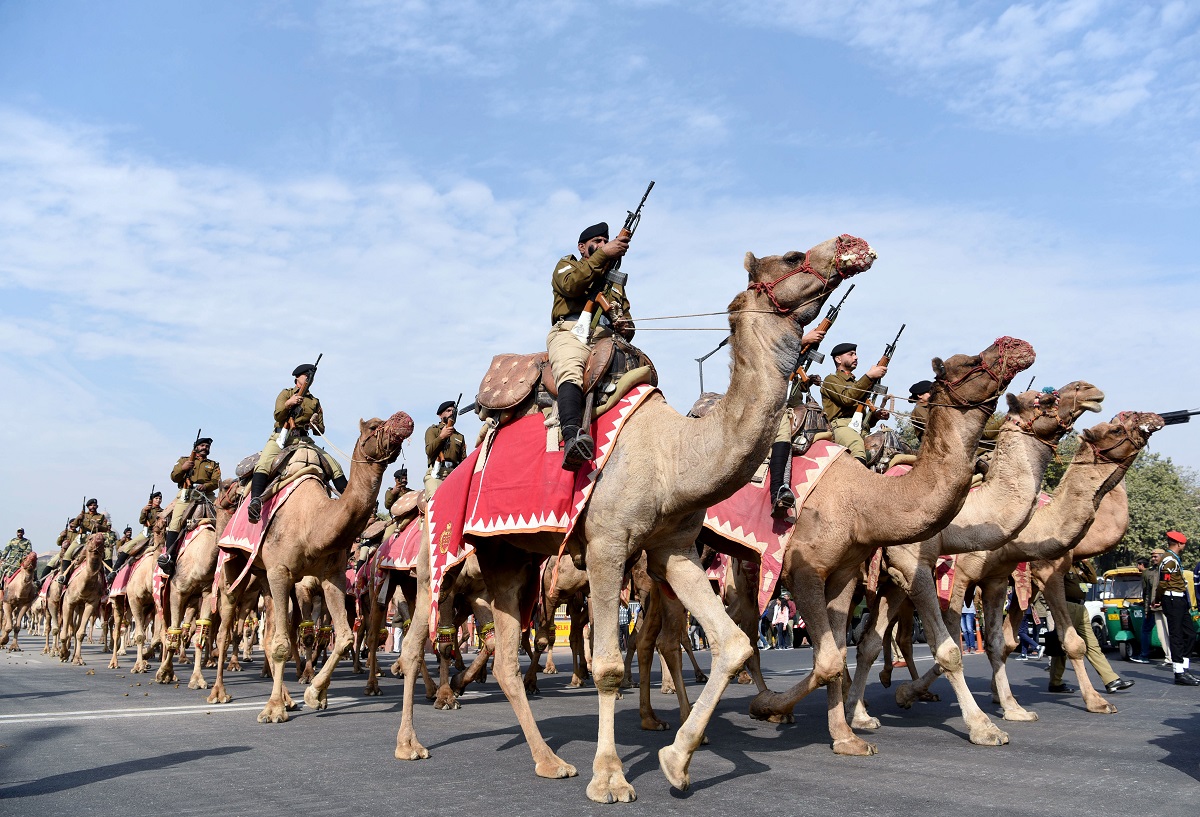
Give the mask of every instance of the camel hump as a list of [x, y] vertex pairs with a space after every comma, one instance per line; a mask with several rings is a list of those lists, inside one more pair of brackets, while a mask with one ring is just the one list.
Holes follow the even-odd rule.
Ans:
[[517, 406], [531, 394], [541, 379], [543, 366], [547, 368], [548, 356], [546, 352], [531, 354], [501, 354], [494, 357], [480, 385], [475, 401], [477, 406], [494, 411], [503, 411]]
[[722, 393], [708, 392], [703, 392], [686, 415], [692, 418], [701, 418], [708, 414], [715, 406], [720, 399], [724, 396]]

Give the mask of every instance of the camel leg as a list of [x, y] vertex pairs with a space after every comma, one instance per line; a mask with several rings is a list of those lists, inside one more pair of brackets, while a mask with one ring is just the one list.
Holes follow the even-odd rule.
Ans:
[[232, 628], [239, 611], [238, 599], [222, 583], [219, 594], [219, 621], [216, 639], [216, 657], [217, 661], [216, 676], [206, 702], [217, 704], [228, 703], [231, 699], [224, 684], [224, 676], [227, 651], [230, 646]]
[[492, 596], [495, 615], [495, 676], [513, 708], [521, 726], [535, 763], [535, 771], [538, 776], [554, 779], [575, 776], [578, 771], [552, 751], [540, 733], [526, 697], [522, 678], [519, 673], [519, 649], [521, 633], [520, 596], [532, 571], [528, 556], [506, 546], [484, 548], [477, 552], [482, 574], [489, 592]]
[[[1022, 707], [1016, 699], [1011, 689], [1006, 670], [1006, 660], [1011, 651], [1007, 646], [1007, 637], [1004, 633], [997, 637], [992, 622], [990, 609], [985, 609], [985, 625], [984, 629], [985, 645], [992, 671], [992, 689], [993, 701], [1001, 706], [1003, 718], [1009, 721], [1029, 722], [1038, 720], [1037, 714]], [[1006, 590], [1007, 581], [998, 581], [1002, 593]], [[989, 586], [985, 586], [985, 605], [991, 590]], [[1018, 625], [1021, 614], [1019, 609], [1015, 608]]]
[[690, 661], [693, 668], [694, 678], [695, 682], [702, 684], [708, 681], [708, 677], [702, 670], [694, 654], [690, 637], [686, 633], [681, 641], [683, 648]]
[[93, 602], [87, 601], [79, 618], [80, 626], [75, 635], [75, 648], [74, 652], [73, 663], [78, 666], [86, 666], [82, 656], [83, 638], [91, 616], [95, 613], [95, 606]]
[[539, 673], [541, 658], [544, 653], [547, 657], [545, 672], [549, 673], [552, 665], [552, 653], [556, 636], [552, 613], [547, 626], [545, 615], [535, 619], [525, 640], [527, 653], [530, 659], [530, 665], [524, 676], [524, 682], [527, 695], [538, 694], [540, 691], [537, 684], [537, 677]]
[[[913, 653], [914, 633], [915, 629], [913, 620], [914, 608], [910, 599], [899, 611], [899, 617], [888, 637], [896, 643], [900, 650], [902, 659], [907, 666], [912, 681], [918, 680], [920, 676], [917, 671]], [[923, 701], [940, 701], [939, 696], [933, 693], [926, 692], [919, 699]], [[885, 641], [886, 645], [890, 651], [891, 644]]]
[[1053, 614], [1056, 627], [1060, 634], [1060, 642], [1074, 670], [1081, 695], [1089, 712], [1100, 714], [1115, 714], [1118, 709], [1096, 691], [1088, 674], [1085, 660], [1086, 644], [1083, 639], [1075, 630], [1065, 598], [1062, 575], [1056, 573], [1046, 584], [1043, 589], [1043, 594]]
[[457, 673], [453, 676], [450, 683], [452, 689], [456, 695], [462, 692], [468, 684], [484, 675], [489, 658], [495, 654], [495, 639], [494, 622], [491, 606], [483, 599], [476, 595], [471, 600], [477, 632], [482, 631], [488, 624], [494, 624], [492, 628], [483, 639], [484, 647], [480, 649], [471, 665], [463, 672]]
[[[643, 617], [638, 630], [637, 652], [639, 675], [639, 711], [642, 730], [662, 731], [670, 728], [669, 724], [656, 717], [651, 700], [651, 676], [655, 654], [655, 645], [662, 628], [662, 615], [661, 592], [658, 588], [654, 588], [647, 598]], [[664, 681], [667, 675], [664, 670], [663, 675]]]
[[163, 625], [166, 630], [166, 637], [164, 638], [162, 660], [155, 677], [156, 681], [161, 684], [173, 683], [178, 680], [173, 669], [175, 649], [183, 650], [184, 646], [181, 632], [177, 634], [179, 640], [176, 644], [171, 636], [171, 626], [182, 630], [183, 615], [181, 594], [175, 592], [174, 587], [169, 587], [169, 609], [163, 609]]
[[267, 644], [265, 664], [269, 666], [273, 680], [272, 693], [266, 705], [257, 717], [258, 723], [282, 723], [288, 721], [284, 682], [285, 663], [292, 652], [292, 644], [288, 634], [289, 628], [288, 602], [294, 587], [294, 579], [286, 566], [273, 566], [267, 570], [266, 591], [274, 602], [272, 614], [274, 630]]
[[[382, 694], [379, 682], [378, 651], [379, 642], [378, 633], [382, 626], [387, 604], [386, 594], [381, 605], [368, 591], [369, 611], [365, 627], [368, 631], [368, 637], [366, 642], [368, 649], [368, 655], [366, 666], [368, 677], [364, 692], [368, 696], [377, 696]], [[387, 592], [390, 578], [381, 589], [384, 595]]]
[[[880, 721], [868, 713], [864, 698], [866, 686], [872, 666], [883, 648], [894, 625], [896, 615], [903, 606], [904, 590], [894, 583], [888, 583], [882, 592], [869, 602], [870, 626], [865, 630], [856, 647], [856, 667], [846, 708], [852, 713], [850, 724], [853, 729], [878, 729], [881, 725]], [[885, 667], [890, 667], [890, 661], [885, 658]]]
[[680, 633], [685, 631], [686, 614], [681, 603], [664, 598], [663, 627], [656, 641], [656, 645], [663, 660], [666, 671], [664, 677], [669, 673], [680, 708], [680, 724], [686, 721], [690, 714], [691, 708], [683, 678], [681, 640]]
[[321, 711], [327, 708], [327, 694], [336, 665], [353, 646], [353, 632], [349, 621], [344, 587], [345, 577], [344, 571], [338, 571], [333, 577], [322, 582], [325, 599], [325, 607], [334, 628], [333, 641], [329, 648], [329, 653], [323, 665], [304, 694], [304, 700], [307, 705]]
[[114, 600], [113, 608], [114, 628], [113, 647], [110, 662], [108, 666], [109, 669], [119, 669], [118, 657], [118, 653], [120, 642], [119, 634], [123, 623], [123, 616], [122, 603], [118, 600]]
[[[688, 542], [676, 551], [667, 555], [657, 551], [649, 556], [653, 564], [662, 569], [670, 586], [684, 606], [701, 624], [709, 638], [712, 656], [710, 675], [691, 711], [681, 725], [672, 744], [660, 750], [658, 754], [660, 768], [672, 786], [679, 790], [686, 790], [690, 784], [688, 769], [694, 752], [704, 739], [705, 731], [719, 701], [734, 675], [740, 670], [751, 654], [751, 646], [747, 637], [728, 616], [721, 601], [713, 592], [692, 543]], [[601, 620], [597, 625], [597, 633], [615, 641], [614, 623]], [[614, 620], [617, 608], [614, 602], [607, 608], [601, 607], [599, 611]], [[678, 632], [672, 636], [678, 641]]]
[[588, 661], [585, 651], [584, 629], [587, 622], [587, 609], [572, 602], [571, 631], [569, 642], [572, 654], [573, 674], [567, 688], [581, 688], [590, 675], [588, 669]]
[[[403, 696], [401, 724], [398, 730], [394, 757], [399, 760], [411, 761], [429, 758], [429, 752], [417, 739], [414, 726], [413, 712], [416, 678], [424, 663], [424, 647], [429, 629], [429, 616], [431, 600], [429, 549], [422, 546], [418, 558], [415, 584], [403, 578], [401, 582], [411, 619], [402, 641], [401, 654], [392, 670], [401, 669], [403, 677]], [[432, 682], [425, 680], [427, 691]]]
[[[212, 617], [207, 618], [209, 623], [204, 626], [198, 622], [205, 617], [198, 615], [197, 619], [194, 652], [194, 664], [188, 685], [188, 689], [207, 689], [208, 685], [203, 676], [202, 668], [205, 663], [204, 656], [211, 649], [213, 636]], [[204, 592], [201, 598], [199, 610], [205, 610], [210, 596], [210, 592]]]

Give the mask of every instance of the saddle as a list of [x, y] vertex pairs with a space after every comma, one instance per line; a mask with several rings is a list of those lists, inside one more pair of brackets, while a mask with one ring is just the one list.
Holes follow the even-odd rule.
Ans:
[[[272, 462], [268, 470], [269, 481], [261, 496], [264, 501], [292, 482], [304, 476], [311, 475], [319, 476], [327, 487], [332, 482], [334, 474], [325, 454], [304, 438], [295, 438]], [[240, 461], [236, 469], [236, 489], [231, 497], [227, 497], [224, 489], [219, 500], [225, 507], [231, 502], [233, 508], [248, 494], [251, 480], [261, 452], [250, 455]]]
[[423, 491], [411, 490], [399, 497], [392, 505], [389, 509], [390, 514], [395, 518], [400, 518], [419, 509], [419, 504]]
[[905, 442], [895, 430], [885, 426], [867, 436], [864, 440], [867, 456], [866, 466], [880, 473], [885, 473], [890, 466], [903, 462], [913, 462], [916, 458], [897, 461], [897, 455], [914, 455], [914, 449]]
[[[495, 356], [480, 385], [475, 402], [478, 412], [483, 419], [493, 418], [500, 425], [543, 408], [549, 408], [558, 395], [547, 352], [533, 354], [504, 354]], [[658, 378], [653, 363], [646, 354], [617, 335], [598, 339], [592, 348], [584, 370], [584, 394], [594, 393], [593, 417], [598, 417], [611, 408], [633, 388], [646, 383], [657, 386]]]

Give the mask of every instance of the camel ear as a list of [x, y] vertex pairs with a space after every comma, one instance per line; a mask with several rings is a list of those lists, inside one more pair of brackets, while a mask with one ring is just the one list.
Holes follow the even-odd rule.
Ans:
[[1019, 412], [1021, 405], [1019, 399], [1011, 393], [1006, 393], [1006, 399], [1009, 411], [1012, 412]]
[[360, 418], [359, 423], [359, 432], [361, 436], [365, 430], [366, 424], [364, 420]]
[[1096, 443], [1097, 436], [1091, 427], [1081, 430], [1080, 435], [1081, 439], [1089, 443]]
[[757, 267], [758, 260], [752, 252], [747, 252], [744, 261], [744, 266], [747, 271], [752, 277]]
[[936, 378], [941, 379], [946, 376], [946, 371], [944, 363], [942, 359], [938, 357], [934, 357], [932, 360], [932, 367]]

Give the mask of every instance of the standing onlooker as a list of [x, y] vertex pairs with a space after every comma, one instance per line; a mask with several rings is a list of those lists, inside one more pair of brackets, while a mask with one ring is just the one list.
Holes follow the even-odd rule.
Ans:
[[796, 603], [792, 600], [789, 592], [785, 590], [781, 595], [781, 601], [786, 604], [787, 619], [785, 623], [784, 638], [783, 645], [784, 649], [794, 649], [794, 622], [797, 616]]
[[759, 649], [775, 649], [772, 643], [773, 633], [773, 626], [774, 602], [768, 604], [760, 617], [759, 626]]
[[1041, 648], [1035, 636], [1037, 626], [1041, 620], [1034, 609], [1031, 603], [1029, 608], [1024, 611], [1018, 633], [1018, 637], [1020, 644], [1020, 653], [1017, 660], [1027, 660], [1031, 657], [1041, 657]]
[[1152, 552], [1149, 562], [1144, 558], [1139, 558], [1136, 563], [1141, 572], [1142, 596], [1144, 616], [1140, 636], [1140, 647], [1138, 655], [1130, 655], [1129, 660], [1134, 663], [1145, 664], [1150, 664], [1151, 637], [1155, 627], [1156, 614], [1153, 610], [1158, 569], [1159, 564], [1165, 552], [1162, 548], [1155, 548]]
[[788, 609], [786, 600], [780, 597], [773, 602], [774, 611], [772, 615], [772, 622], [774, 626], [776, 648], [782, 650], [787, 648], [784, 636], [788, 619]]
[[625, 653], [627, 649], [627, 639], [629, 632], [629, 625], [631, 620], [629, 606], [623, 602], [619, 604], [618, 615], [618, 632], [619, 648], [621, 653]]
[[1200, 679], [1190, 673], [1190, 654], [1195, 643], [1196, 633], [1189, 613], [1190, 607], [1181, 556], [1187, 542], [1187, 537], [1179, 531], [1170, 531], [1166, 533], [1167, 547], [1159, 567], [1156, 591], [1156, 599], [1165, 618], [1169, 636], [1169, 654], [1174, 670], [1174, 684], [1200, 687]]
[[[1119, 677], [1104, 656], [1090, 622], [1084, 603], [1086, 599], [1085, 583], [1093, 584], [1098, 580], [1094, 570], [1086, 558], [1072, 564], [1070, 572], [1064, 577], [1064, 593], [1071, 626], [1084, 641], [1086, 651], [1085, 656], [1100, 676], [1107, 692], [1113, 693], [1127, 689], [1135, 685], [1133, 680]], [[1074, 693], [1074, 687], [1064, 683], [1062, 679], [1066, 664], [1065, 649], [1052, 659], [1050, 667], [1049, 692]]]
[[976, 652], [977, 648], [976, 635], [976, 611], [974, 593], [964, 600], [964, 604], [961, 613], [961, 620], [960, 629], [965, 652]]

